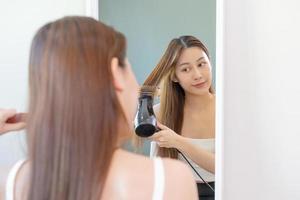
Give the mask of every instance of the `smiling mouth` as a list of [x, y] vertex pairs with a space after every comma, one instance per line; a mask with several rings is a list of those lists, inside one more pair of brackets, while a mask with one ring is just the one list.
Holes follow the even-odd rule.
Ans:
[[192, 85], [193, 87], [200, 88], [204, 86], [205, 86], [206, 82], [201, 82], [203, 83], [200, 83]]

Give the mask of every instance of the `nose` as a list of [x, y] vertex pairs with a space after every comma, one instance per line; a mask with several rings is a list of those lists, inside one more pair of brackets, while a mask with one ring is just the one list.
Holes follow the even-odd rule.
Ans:
[[203, 76], [201, 71], [202, 70], [197, 67], [195, 67], [194, 70], [193, 76], [194, 80], [200, 80], [204, 77]]

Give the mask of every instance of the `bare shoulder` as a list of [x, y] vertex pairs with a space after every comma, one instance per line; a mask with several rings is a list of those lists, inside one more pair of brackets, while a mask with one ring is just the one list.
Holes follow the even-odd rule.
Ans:
[[153, 187], [153, 172], [154, 174], [153, 165], [153, 160], [150, 159], [144, 156], [135, 154], [124, 150], [117, 150], [114, 155], [107, 178], [104, 189], [102, 199], [145, 199], [152, 195]]
[[166, 184], [165, 191], [165, 198], [168, 199], [198, 199], [197, 194], [196, 183], [192, 174], [191, 170], [183, 163], [179, 161], [172, 159], [167, 159], [163, 159], [163, 160], [165, 171], [165, 180]]
[[[197, 200], [198, 198], [197, 194], [196, 183], [193, 176], [191, 171], [187, 165], [177, 160], [166, 158], [162, 158], [163, 162], [165, 175], [165, 188], [164, 199], [180, 200], [182, 199]], [[139, 183], [145, 181], [145, 183], [152, 183], [148, 186], [149, 188], [153, 187], [153, 177], [154, 173], [153, 168], [154, 164], [153, 163], [153, 159], [149, 159], [148, 157], [143, 156], [129, 153], [129, 155], [135, 162], [135, 166], [132, 165], [130, 168], [135, 170], [133, 170], [135, 174], [145, 174], [146, 171], [150, 176], [143, 175], [142, 181], [139, 179]], [[147, 191], [143, 192], [151, 195], [152, 190]], [[143, 167], [140, 166], [141, 163], [143, 163]], [[131, 175], [131, 180], [133, 177], [135, 176]]]
[[195, 181], [191, 172], [187, 165], [182, 162], [173, 159], [165, 158], [163, 160], [166, 175], [170, 175], [169, 180], [175, 179], [173, 180], [183, 180], [180, 182], [192, 183], [193, 185]]
[[[153, 195], [154, 177], [154, 160], [147, 157], [122, 150], [118, 150], [114, 156], [104, 191], [104, 196], [106, 195], [111, 199], [145, 199]], [[196, 184], [189, 168], [179, 161], [168, 159], [162, 159], [164, 168], [165, 180], [164, 199], [170, 199], [174, 200], [185, 199], [197, 200]], [[114, 183], [121, 182], [126, 186], [126, 190], [122, 189], [121, 192], [119, 186]]]
[[131, 152], [123, 150], [117, 150], [117, 152], [115, 156], [119, 159], [118, 160], [122, 159], [127, 160], [129, 160], [133, 162], [133, 163], [138, 162], [146, 162], [146, 164], [151, 164], [151, 159], [150, 159], [147, 157], [143, 155], [138, 154]]

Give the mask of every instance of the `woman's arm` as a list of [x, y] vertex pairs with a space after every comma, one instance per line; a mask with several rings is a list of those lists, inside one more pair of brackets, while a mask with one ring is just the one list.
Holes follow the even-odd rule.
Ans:
[[190, 169], [183, 163], [173, 159], [165, 159], [167, 158], [163, 159], [165, 172], [165, 181], [166, 183], [164, 199], [177, 199], [181, 200], [183, 199], [194, 200], [198, 199], [196, 183]]
[[176, 139], [178, 140], [175, 145], [178, 150], [183, 153], [197, 164], [206, 170], [212, 173], [215, 173], [215, 154], [204, 149], [198, 146], [197, 146], [189, 141], [188, 138], [178, 135], [179, 137]]
[[159, 123], [158, 124], [159, 128], [163, 129], [152, 136], [150, 138], [157, 142], [158, 146], [161, 147], [171, 148], [175, 148], [182, 152], [183, 153], [197, 164], [206, 170], [212, 173], [216, 172], [215, 171], [215, 157], [214, 153], [209, 152], [200, 147], [199, 147], [192, 143], [186, 138], [182, 136], [175, 133], [174, 131], [167, 127]]

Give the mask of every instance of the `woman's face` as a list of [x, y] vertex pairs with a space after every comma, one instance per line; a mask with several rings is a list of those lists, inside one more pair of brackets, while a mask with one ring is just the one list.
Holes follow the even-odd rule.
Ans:
[[211, 73], [211, 65], [207, 55], [201, 48], [197, 47], [191, 47], [184, 50], [181, 55], [176, 66], [175, 73], [175, 79], [172, 81], [178, 82], [184, 90], [186, 94], [200, 95], [207, 94], [211, 85], [212, 76]]

